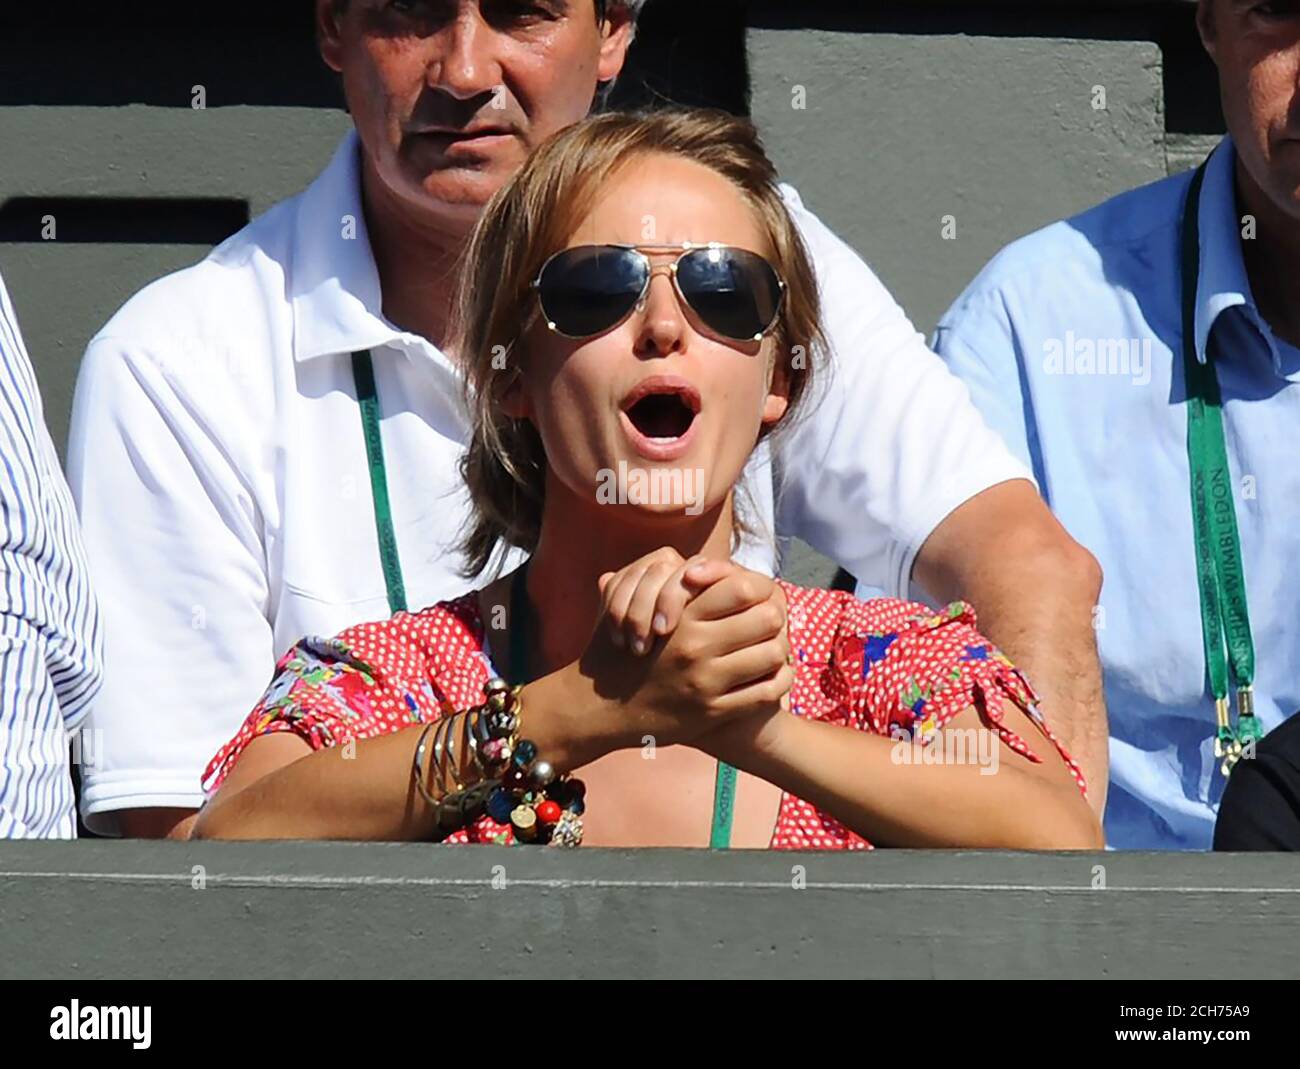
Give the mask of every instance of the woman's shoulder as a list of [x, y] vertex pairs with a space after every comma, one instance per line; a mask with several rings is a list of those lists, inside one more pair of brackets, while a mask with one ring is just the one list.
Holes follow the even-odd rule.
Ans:
[[940, 608], [894, 598], [860, 600], [847, 592], [807, 590], [783, 583], [790, 605], [791, 635], [801, 667], [832, 708], [828, 714], [862, 730], [889, 736], [899, 731], [926, 739], [969, 706], [980, 707], [982, 717], [1012, 746], [1028, 754], [1025, 743], [1002, 724], [1002, 710], [1008, 702], [1038, 719], [1037, 696], [1025, 676], [978, 630], [974, 609], [961, 600]]
[[342, 630], [331, 642], [338, 650], [378, 670], [384, 670], [400, 675], [412, 672], [424, 674], [441, 663], [478, 654], [482, 648], [484, 632], [476, 590], [452, 599], [441, 601], [416, 611], [402, 610], [385, 619], [359, 623]]
[[[789, 606], [790, 633], [797, 660], [825, 696], [863, 711], [873, 707], [872, 725], [876, 731], [899, 712], [916, 713], [942, 694], [955, 711], [970, 704], [971, 688], [1019, 675], [1009, 661], [978, 630], [974, 611], [968, 603], [958, 601], [937, 609], [917, 602], [885, 597], [862, 601], [848, 592], [802, 588], [783, 583]], [[1031, 691], [1017, 683], [1017, 692], [1028, 700]]]
[[406, 622], [412, 633], [419, 635], [427, 641], [458, 648], [468, 645], [476, 650], [481, 648], [484, 638], [484, 627], [480, 609], [478, 591], [469, 591], [455, 598], [438, 602], [412, 614], [397, 613], [395, 618], [409, 614], [410, 620]]
[[830, 639], [850, 636], [882, 638], [888, 636], [934, 630], [954, 623], [975, 630], [977, 626], [976, 614], [968, 602], [956, 601], [937, 609], [918, 602], [888, 597], [863, 600], [846, 591], [803, 587], [778, 579], [786, 598], [792, 627], [809, 635]]

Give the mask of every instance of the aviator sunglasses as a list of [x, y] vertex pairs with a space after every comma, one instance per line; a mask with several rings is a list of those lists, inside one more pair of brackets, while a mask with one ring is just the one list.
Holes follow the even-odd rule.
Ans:
[[758, 253], [718, 243], [686, 243], [665, 245], [586, 245], [565, 249], [552, 255], [543, 265], [531, 287], [536, 290], [549, 330], [574, 339], [592, 337], [618, 325], [644, 300], [654, 271], [647, 253], [681, 253], [668, 267], [677, 293], [709, 329], [724, 338], [739, 341], [760, 341], [777, 323], [786, 285], [772, 265]]

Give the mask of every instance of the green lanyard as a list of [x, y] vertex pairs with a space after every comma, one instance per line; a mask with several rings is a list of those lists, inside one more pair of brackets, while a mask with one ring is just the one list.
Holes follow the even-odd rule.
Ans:
[[[370, 351], [352, 353], [352, 368], [364, 433], [380, 555], [391, 613], [405, 611], [407, 604], [387, 485], [386, 469], [379, 426], [380, 413]], [[512, 584], [510, 622], [510, 679], [527, 682], [527, 639], [529, 628], [529, 610], [526, 591], [527, 560], [517, 572]], [[735, 768], [719, 761], [717, 771], [710, 848], [730, 847], [737, 773]]]
[[352, 367], [357, 399], [359, 404], [368, 463], [381, 563], [384, 575], [390, 612], [394, 614], [407, 609], [407, 602], [391, 511], [379, 419], [380, 415], [371, 354], [368, 350], [352, 353]]
[[[1205, 363], [1196, 356], [1195, 319], [1200, 262], [1199, 239], [1199, 208], [1206, 167], [1204, 163], [1194, 175], [1187, 197], [1182, 228], [1183, 313], [1183, 359], [1187, 396], [1188, 426], [1187, 441], [1194, 534], [1205, 659], [1216, 711], [1215, 756], [1222, 760], [1222, 773], [1227, 776], [1245, 749], [1264, 735], [1253, 707], [1254, 652], [1232, 484], [1224, 436], [1221, 393], [1213, 364], [1213, 348], [1208, 343]], [[1234, 731], [1229, 712], [1229, 668], [1237, 696], [1237, 723]]]

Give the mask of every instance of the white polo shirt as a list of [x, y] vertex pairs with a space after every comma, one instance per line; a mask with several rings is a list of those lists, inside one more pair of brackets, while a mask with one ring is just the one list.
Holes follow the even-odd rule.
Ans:
[[[105, 679], [89, 719], [101, 731], [99, 758], [83, 777], [83, 813], [92, 830], [114, 832], [113, 810], [148, 806], [197, 807], [204, 801], [198, 777], [211, 756], [231, 736], [270, 682], [275, 659], [304, 634], [329, 634], [388, 614], [362, 427], [351, 370], [351, 352], [372, 349], [393, 518], [409, 606], [414, 610], [485, 583], [460, 577], [453, 545], [468, 510], [457, 467], [468, 435], [458, 372], [443, 351], [386, 321], [360, 200], [359, 141], [353, 132], [307, 191], [274, 207], [193, 267], [161, 279], [134, 296], [90, 343], [78, 378], [67, 467], [105, 619]], [[995, 483], [1030, 476], [973, 409], [965, 386], [948, 372], [869, 268], [785, 187], [786, 198], [816, 264], [834, 356], [818, 393], [821, 402], [776, 445], [784, 487], [776, 510], [766, 448], [751, 463], [747, 481], [762, 522], [784, 537], [798, 536], [869, 583], [905, 595], [914, 556], [928, 535], [956, 506]], [[745, 549], [744, 563], [771, 572], [775, 553], [770, 539]]]

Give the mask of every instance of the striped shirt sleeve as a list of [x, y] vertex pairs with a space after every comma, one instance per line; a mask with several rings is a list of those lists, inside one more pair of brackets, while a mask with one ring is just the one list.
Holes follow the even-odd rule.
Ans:
[[73, 731], [78, 727], [101, 681], [102, 645], [98, 609], [88, 582], [86, 561], [70, 495], [45, 423], [35, 376], [7, 293], [0, 279], [0, 838], [76, 837], [76, 820], [68, 757]]

